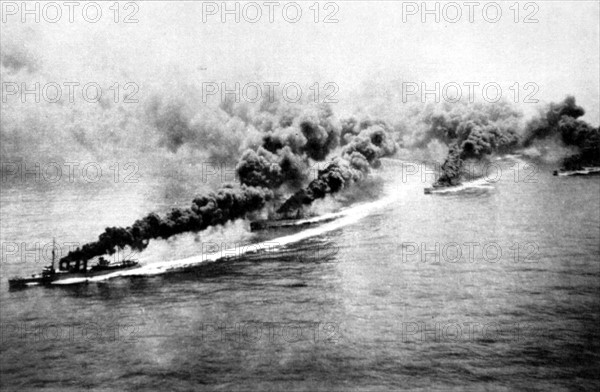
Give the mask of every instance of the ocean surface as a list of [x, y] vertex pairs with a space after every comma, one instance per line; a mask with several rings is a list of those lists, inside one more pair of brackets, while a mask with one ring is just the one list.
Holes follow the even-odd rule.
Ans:
[[1, 303], [0, 382], [1, 390], [57, 390], [263, 391], [488, 390], [600, 390], [600, 177], [552, 177], [552, 165], [514, 172], [515, 163], [526, 164], [518, 158], [510, 157], [495, 162], [502, 171], [497, 182], [479, 182], [450, 193], [427, 195], [422, 191], [431, 181], [398, 161], [386, 160], [359, 200], [346, 195], [338, 204], [323, 202], [322, 209], [341, 213], [338, 219], [309, 228], [250, 233], [248, 221], [240, 221], [196, 235], [188, 234], [166, 241], [153, 241], [147, 250], [134, 256], [144, 265], [142, 271], [92, 282], [8, 291], [7, 278], [39, 272], [49, 258], [49, 245], [54, 237], [64, 253], [66, 242], [83, 243], [94, 239], [107, 226], [127, 225], [150, 211], [166, 212], [172, 205], [188, 205], [195, 189], [153, 178], [134, 183], [44, 184], [25, 182], [2, 184], [0, 298]]

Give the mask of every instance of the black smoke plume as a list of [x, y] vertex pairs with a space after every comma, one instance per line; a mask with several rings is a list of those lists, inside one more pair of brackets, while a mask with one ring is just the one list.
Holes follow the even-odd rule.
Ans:
[[463, 164], [463, 160], [461, 157], [462, 152], [460, 148], [457, 143], [453, 143], [450, 147], [447, 158], [444, 162], [441, 167], [441, 173], [440, 177], [436, 180], [436, 185], [441, 186], [452, 186], [459, 185], [460, 181]]
[[263, 128], [264, 134], [261, 147], [256, 150], [250, 149], [244, 153], [236, 168], [241, 183], [252, 186], [260, 186], [272, 188], [278, 188], [284, 184], [296, 189], [302, 186], [308, 175], [311, 161], [322, 161], [339, 145], [340, 128], [329, 106], [317, 106], [302, 113], [296, 118], [292, 118], [289, 114], [282, 116], [276, 121], [265, 121], [264, 117], [260, 119], [260, 124]]
[[[286, 111], [286, 115], [280, 116], [269, 111], [261, 114], [254, 118], [246, 117], [247, 121], [263, 125], [263, 144], [255, 150], [250, 148], [242, 156], [237, 166], [237, 171], [241, 186], [226, 185], [217, 192], [194, 199], [189, 209], [174, 209], [164, 217], [152, 213], [128, 227], [108, 227], [99, 237], [97, 241], [83, 245], [61, 259], [61, 264], [88, 260], [94, 257], [106, 254], [113, 254], [117, 248], [131, 247], [136, 250], [142, 250], [146, 248], [150, 240], [158, 238], [166, 239], [172, 236], [186, 232], [196, 232], [237, 219], [245, 217], [247, 213], [262, 209], [274, 196], [277, 189], [283, 186], [296, 187], [300, 186], [307, 175], [307, 170], [310, 160], [322, 160], [339, 144], [339, 128], [331, 110], [324, 105], [295, 113], [297, 117], [290, 116], [292, 112]], [[155, 107], [153, 111], [160, 114], [156, 117], [159, 127], [166, 131], [166, 140], [174, 150], [196, 138], [199, 130], [207, 127], [193, 129], [189, 116], [177, 106]], [[226, 105], [228, 111], [234, 110]]]
[[592, 126], [579, 118], [585, 114], [585, 110], [576, 104], [574, 96], [567, 96], [563, 101], [557, 104], [552, 103], [543, 115], [529, 122], [526, 131], [526, 135], [523, 143], [525, 147], [529, 146], [537, 140], [541, 140], [553, 137], [559, 137], [562, 142], [567, 146], [576, 147], [580, 152], [564, 159], [562, 164], [564, 170], [579, 170], [586, 166], [600, 166], [600, 129]]
[[[415, 148], [424, 148], [431, 140], [437, 140], [449, 146], [461, 137], [461, 129], [468, 123], [486, 126], [493, 125], [503, 132], [509, 129], [519, 129], [522, 113], [507, 101], [502, 100], [496, 103], [479, 103], [469, 104], [465, 102], [451, 103], [444, 103], [440, 105], [428, 105], [421, 111], [415, 120], [416, 124], [412, 124], [417, 133], [413, 136], [411, 146]], [[462, 133], [464, 138], [464, 129]]]
[[[289, 214], [293, 211], [301, 209], [305, 205], [310, 205], [314, 200], [323, 198], [327, 195], [335, 193], [364, 178], [369, 174], [371, 168], [378, 168], [381, 164], [380, 158], [392, 155], [397, 151], [397, 145], [389, 134], [389, 127], [384, 123], [379, 123], [360, 130], [364, 125], [353, 119], [343, 121], [344, 136], [347, 141], [342, 150], [342, 155], [331, 162], [323, 169], [319, 171], [316, 179], [310, 182], [307, 187], [296, 192], [281, 205], [277, 212], [283, 214]], [[350, 140], [347, 135], [356, 135]]]
[[509, 115], [501, 114], [493, 116], [472, 116], [469, 120], [463, 121], [456, 118], [449, 123], [445, 120], [440, 120], [439, 116], [435, 121], [437, 133], [450, 141], [449, 153], [441, 168], [441, 174], [436, 182], [436, 186], [449, 186], [458, 185], [462, 176], [463, 163], [467, 160], [481, 160], [495, 153], [506, 153], [516, 148], [519, 144], [520, 139], [513, 121], [506, 121], [513, 118], [513, 114], [508, 111]]
[[131, 226], [125, 228], [121, 227], [108, 227], [99, 237], [97, 241], [86, 244], [70, 253], [61, 259], [61, 263], [66, 262], [75, 262], [79, 260], [88, 260], [96, 256], [115, 253], [117, 247], [123, 249], [127, 246], [139, 251], [145, 249], [151, 239], [161, 238], [166, 239], [174, 235], [190, 231], [197, 232], [205, 229], [211, 226], [224, 224], [229, 221], [244, 217], [247, 212], [262, 208], [272, 197], [272, 192], [265, 188], [259, 188], [242, 185], [241, 187], [226, 186], [215, 193], [195, 198], [190, 208], [184, 209], [174, 209], [164, 217], [152, 213], [143, 218], [138, 220]]

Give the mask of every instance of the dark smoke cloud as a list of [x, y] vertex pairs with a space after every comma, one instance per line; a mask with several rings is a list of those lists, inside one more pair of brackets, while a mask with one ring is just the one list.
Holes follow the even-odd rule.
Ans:
[[457, 185], [460, 181], [464, 160], [482, 160], [494, 153], [506, 153], [521, 147], [528, 147], [539, 141], [547, 139], [558, 138], [564, 145], [578, 148], [579, 153], [566, 158], [563, 162], [563, 168], [567, 170], [581, 169], [585, 166], [600, 166], [600, 130], [579, 119], [585, 112], [583, 108], [577, 105], [574, 97], [568, 96], [562, 102], [550, 104], [547, 110], [528, 122], [524, 130], [520, 131], [512, 119], [516, 117], [506, 105], [493, 106], [484, 111], [479, 110], [466, 116], [457, 114], [428, 116], [432, 125], [428, 134], [423, 140], [430, 140], [434, 138], [450, 142], [450, 151], [442, 167], [442, 173], [436, 184], [443, 186]]
[[127, 246], [140, 251], [147, 247], [149, 240], [159, 238], [166, 239], [174, 235], [190, 231], [197, 232], [215, 225], [221, 225], [229, 221], [244, 217], [247, 212], [262, 208], [268, 200], [272, 198], [272, 193], [269, 189], [244, 186], [239, 187], [227, 186], [215, 193], [195, 198], [190, 208], [184, 209], [174, 209], [163, 218], [153, 213], [137, 221], [131, 227], [109, 227], [100, 235], [97, 241], [86, 244], [70, 253], [61, 259], [61, 263], [66, 262], [75, 262], [79, 260], [88, 260], [94, 257], [106, 254], [113, 254], [117, 248], [123, 248]]
[[424, 131], [419, 134], [413, 136], [412, 148], [422, 148], [427, 146], [433, 141], [440, 142], [448, 146], [448, 153], [441, 167], [442, 171], [440, 176], [436, 182], [437, 186], [450, 186], [459, 184], [463, 174], [462, 170], [465, 160], [482, 160], [495, 153], [506, 153], [518, 147], [520, 141], [519, 130], [521, 126], [522, 113], [509, 103], [504, 100], [494, 104], [486, 103], [479, 103], [471, 104], [460, 102], [455, 104], [445, 103], [441, 105], [428, 105], [417, 118], [425, 125]]
[[369, 117], [365, 117], [359, 121], [354, 117], [350, 117], [342, 120], [341, 141], [341, 145], [344, 146], [351, 142], [355, 136], [359, 135], [362, 131], [374, 125], [377, 125], [385, 130], [386, 132], [391, 133], [394, 131], [391, 127], [385, 120], [381, 119], [373, 119]]
[[[175, 209], [162, 218], [153, 213], [125, 228], [114, 227], [105, 229], [97, 241], [85, 245], [68, 254], [61, 262], [74, 262], [88, 260], [99, 255], [115, 253], [116, 249], [128, 246], [137, 250], [143, 250], [151, 239], [160, 238], [166, 239], [172, 236], [186, 232], [198, 232], [215, 225], [221, 225], [229, 221], [245, 217], [247, 213], [262, 209], [269, 200], [273, 199], [275, 191], [284, 185], [292, 187], [300, 185], [305, 178], [309, 160], [323, 159], [337, 146], [339, 139], [339, 128], [329, 107], [319, 106], [299, 113], [298, 117], [289, 117], [289, 111], [283, 116], [267, 112], [259, 117], [262, 124], [269, 124], [268, 129], [264, 128], [263, 146], [245, 151], [237, 166], [241, 186], [227, 185], [215, 193], [195, 198], [190, 209]], [[205, 124], [194, 128], [194, 121], [183, 105], [171, 105], [161, 106], [161, 102], [154, 102], [149, 109], [155, 116], [156, 126], [164, 132], [164, 142], [175, 150], [185, 144], [195, 141], [199, 134], [207, 136]], [[226, 132], [226, 129], [215, 127], [214, 132]], [[228, 112], [234, 111], [236, 107], [226, 106]], [[373, 139], [380, 140], [378, 136], [373, 131]], [[272, 120], [267, 122], [261, 121], [268, 117]], [[247, 120], [252, 122], [253, 117], [247, 116]]]
[[543, 139], [556, 134], [560, 134], [559, 129], [559, 124], [563, 117], [566, 118], [576, 119], [584, 115], [585, 113], [584, 109], [576, 104], [575, 97], [571, 96], [567, 96], [563, 101], [557, 104], [555, 103], [551, 103], [545, 112], [544, 112], [538, 117], [531, 120], [527, 125], [526, 134], [524, 138], [523, 145], [526, 147], [532, 144], [537, 139]]
[[[266, 115], [260, 116], [258, 125], [263, 131], [262, 146], [255, 150], [251, 149], [244, 152], [236, 168], [241, 184], [277, 188], [285, 184], [293, 189], [299, 188], [308, 177], [311, 161], [322, 161], [339, 145], [340, 127], [329, 106], [319, 105], [295, 113], [288, 111], [283, 112], [280, 116]], [[292, 114], [297, 114], [296, 118], [292, 118]]]
[[192, 108], [190, 104], [181, 100], [176, 100], [164, 103], [161, 99], [155, 97], [147, 106], [146, 114], [152, 119], [153, 124], [159, 135], [158, 145], [176, 154], [181, 147], [187, 146], [191, 149], [201, 151], [206, 154], [208, 159], [215, 162], [230, 162], [237, 157], [252, 133], [245, 121], [251, 115], [243, 110], [236, 110], [225, 105], [225, 108], [231, 112], [224, 111], [223, 107], [219, 108], [196, 107]]
[[359, 161], [359, 159], [355, 159], [355, 163], [359, 163], [361, 168], [354, 167], [349, 161], [341, 158], [336, 158], [325, 167], [325, 169], [319, 171], [316, 179], [310, 182], [306, 189], [300, 189], [287, 199], [277, 211], [278, 213], [287, 214], [294, 210], [301, 208], [305, 205], [310, 205], [314, 200], [323, 198], [328, 194], [335, 193], [355, 182], [360, 181], [363, 177], [364, 170], [366, 161]]
[[339, 127], [333, 123], [333, 114], [329, 106], [321, 106], [317, 113], [312, 113], [304, 115], [299, 122], [299, 127], [302, 134], [306, 140], [306, 144], [302, 148], [308, 157], [316, 161], [322, 161], [328, 156], [332, 149], [338, 146], [339, 142]]
[[[397, 151], [397, 145], [388, 132], [389, 126], [377, 124], [361, 131], [342, 148], [342, 156], [335, 159], [327, 165], [324, 169], [319, 171], [316, 179], [310, 182], [306, 188], [299, 190], [286, 200], [277, 211], [279, 213], [288, 214], [310, 204], [315, 200], [324, 198], [326, 195], [335, 193], [366, 177], [372, 167], [377, 169], [381, 164], [380, 158], [392, 155]], [[348, 130], [349, 124], [354, 124], [354, 128], [362, 126], [354, 119], [349, 119], [342, 122]], [[354, 134], [357, 130], [346, 131], [346, 135]]]
[[[292, 191], [292, 195], [280, 207], [277, 212], [285, 215], [365, 179], [373, 168], [379, 168], [381, 157], [394, 155], [399, 147], [394, 139], [398, 128], [385, 121], [364, 116], [361, 120], [353, 117], [338, 121], [328, 106], [320, 105], [289, 106], [276, 100], [262, 102], [254, 107], [225, 101], [218, 108], [193, 110], [185, 103], [176, 100], [166, 103], [156, 99], [147, 106], [146, 111], [159, 134], [160, 144], [174, 152], [186, 146], [208, 152], [210, 156], [231, 158], [241, 155], [236, 167], [241, 186], [226, 186], [214, 193], [196, 198], [189, 209], [175, 209], [163, 217], [153, 213], [125, 228], [109, 227], [96, 241], [85, 245], [66, 256], [63, 261], [88, 260], [95, 256], [114, 253], [117, 248], [129, 247], [143, 250], [151, 239], [166, 238], [185, 232], [196, 232], [240, 218], [265, 207], [284, 193]], [[452, 185], [459, 183], [464, 161], [485, 159], [491, 154], [511, 151], [519, 146], [518, 126], [521, 115], [508, 104], [503, 103], [496, 105], [460, 105], [438, 109], [427, 108], [420, 115], [427, 130], [412, 145], [422, 146], [435, 139], [449, 145], [449, 154], [442, 167], [443, 173], [437, 184]], [[568, 99], [563, 105], [553, 106], [546, 116], [530, 123], [526, 139], [528, 143], [558, 132], [565, 143], [580, 147], [582, 157], [575, 160], [590, 159], [597, 150], [598, 130], [577, 119], [584, 111]], [[312, 163], [332, 159], [318, 174], [316, 179], [309, 182], [307, 177]], [[339, 156], [330, 159], [337, 151]]]
[[581, 169], [585, 166], [600, 166], [600, 129], [592, 126], [578, 118], [585, 114], [585, 110], [576, 104], [575, 96], [567, 96], [562, 102], [550, 104], [546, 112], [541, 114], [539, 118], [534, 119], [527, 124], [526, 135], [523, 143], [525, 147], [532, 145], [536, 141], [556, 137], [560, 138], [561, 142], [567, 146], [576, 147], [579, 152], [563, 160], [563, 169], [570, 170], [576, 170]]
[[452, 186], [460, 184], [461, 172], [463, 165], [463, 161], [461, 156], [462, 151], [457, 143], [452, 143], [450, 147], [447, 158], [444, 162], [441, 167], [441, 173], [440, 177], [436, 180], [436, 185], [445, 186]]
[[459, 184], [462, 173], [463, 164], [465, 160], [475, 160], [480, 161], [492, 154], [499, 153], [506, 153], [516, 148], [519, 144], [520, 139], [516, 129], [502, 127], [491, 121], [485, 119], [479, 123], [473, 120], [465, 122], [459, 123], [455, 130], [456, 134], [455, 139], [451, 142], [448, 155], [441, 168], [442, 172], [436, 183], [437, 185], [446, 186], [450, 186]]
[[469, 123], [481, 126], [495, 126], [502, 133], [511, 130], [519, 129], [523, 114], [507, 101], [502, 100], [496, 103], [478, 103], [470, 104], [463, 102], [453, 104], [449, 103], [438, 105], [428, 105], [417, 115], [413, 122], [413, 127], [418, 130], [413, 136], [410, 145], [414, 148], [424, 148], [431, 140], [437, 140], [447, 145], [451, 144], [462, 137], [460, 128]]
[[273, 165], [269, 158], [273, 157], [275, 155], [260, 147], [258, 151], [250, 150], [247, 151], [242, 155], [241, 160], [237, 167], [237, 172], [242, 183], [252, 186], [262, 185], [264, 184], [271, 187], [278, 185], [281, 181], [281, 170], [278, 164]]

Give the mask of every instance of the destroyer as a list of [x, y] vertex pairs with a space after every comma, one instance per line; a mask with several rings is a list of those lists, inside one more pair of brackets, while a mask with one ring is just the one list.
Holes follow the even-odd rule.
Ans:
[[44, 267], [40, 274], [34, 274], [29, 277], [19, 277], [9, 279], [9, 288], [21, 288], [34, 285], [48, 285], [69, 278], [88, 278], [106, 274], [117, 271], [135, 268], [139, 266], [139, 262], [134, 260], [123, 260], [119, 262], [110, 262], [103, 257], [99, 258], [97, 264], [89, 267], [87, 261], [65, 262], [61, 260], [58, 270], [55, 267], [55, 247], [53, 242], [52, 257], [52, 261], [51, 265]]
[[341, 213], [333, 213], [322, 216], [304, 217], [303, 213], [300, 209], [294, 214], [288, 213], [272, 219], [258, 220], [252, 221], [250, 224], [251, 231], [259, 231], [272, 229], [291, 228], [305, 228], [332, 221], [340, 217]]
[[456, 187], [461, 185], [460, 182], [459, 184], [453, 185], [448, 185], [434, 184], [430, 187], [424, 188], [424, 194], [430, 194], [437, 190], [440, 190], [448, 188]]

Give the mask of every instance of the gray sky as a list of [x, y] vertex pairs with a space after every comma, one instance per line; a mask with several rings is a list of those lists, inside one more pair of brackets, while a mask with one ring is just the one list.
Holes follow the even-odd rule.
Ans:
[[[340, 86], [339, 98], [348, 97], [363, 85], [375, 80], [379, 82], [371, 93], [377, 95], [391, 80], [426, 84], [457, 82], [499, 83], [503, 88], [503, 96], [513, 100], [515, 95], [507, 88], [519, 82], [521, 102], [529, 91], [523, 90], [524, 83], [535, 83], [540, 90], [533, 96], [543, 102], [562, 99], [566, 94], [573, 94], [588, 111], [586, 119], [596, 125], [599, 121], [599, 5], [598, 1], [539, 1], [525, 10], [525, 2], [520, 2], [519, 23], [514, 22], [513, 2], [499, 2], [503, 14], [497, 23], [486, 22], [482, 16], [483, 1], [474, 11], [474, 22], [469, 24], [466, 6], [461, 6], [462, 16], [457, 23], [435, 22], [430, 15], [425, 24], [420, 21], [421, 14], [407, 15], [407, 21], [403, 22], [403, 3], [368, 1], [336, 2], [338, 9], [334, 17], [339, 23], [314, 23], [311, 2], [299, 2], [303, 13], [298, 23], [289, 23], [283, 19], [280, 6], [274, 13], [275, 23], [268, 23], [268, 8], [262, 6], [263, 16], [257, 23], [250, 23], [243, 18], [236, 24], [231, 15], [226, 23], [221, 22], [219, 13], [207, 16], [209, 22], [203, 23], [202, 2], [139, 2], [138, 24], [113, 23], [110, 3], [102, 3], [103, 17], [95, 24], [85, 22], [76, 10], [74, 23], [68, 23], [65, 16], [57, 23], [21, 23], [17, 16], [7, 16], [2, 40], [3, 47], [23, 44], [39, 63], [38, 76], [45, 79], [126, 80], [140, 84], [141, 91], [172, 86], [173, 94], [180, 84], [199, 84], [203, 81], [248, 80], [282, 82], [295, 81], [304, 86], [317, 82], [335, 82]], [[320, 20], [335, 9], [331, 6], [326, 10], [322, 1], [319, 16]], [[523, 19], [534, 10], [537, 23], [522, 23]], [[121, 9], [120, 19], [132, 11]], [[526, 111], [535, 105], [524, 104]], [[394, 102], [400, 109], [403, 102]], [[448, 7], [450, 19], [454, 15]]]

